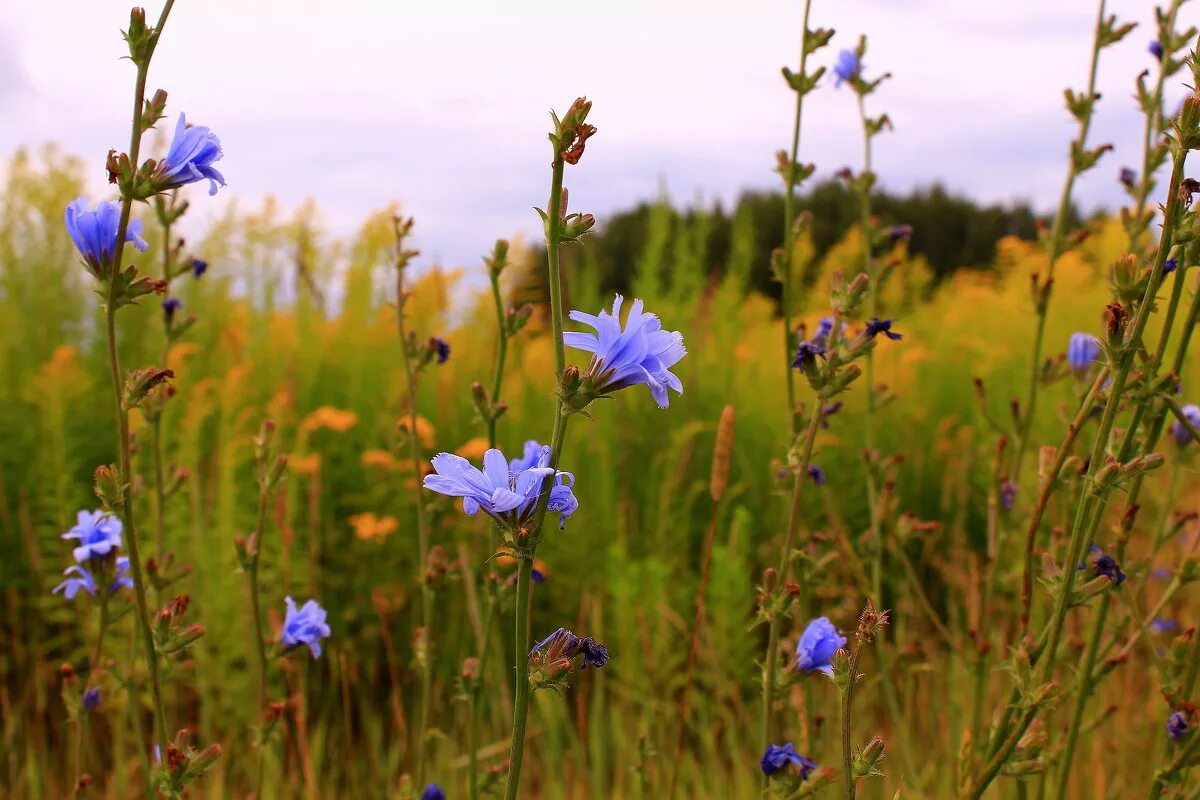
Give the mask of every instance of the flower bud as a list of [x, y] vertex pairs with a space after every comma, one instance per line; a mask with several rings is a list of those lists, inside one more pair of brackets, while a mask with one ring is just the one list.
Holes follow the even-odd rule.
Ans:
[[124, 500], [125, 484], [122, 482], [118, 468], [114, 465], [102, 465], [96, 468], [94, 475], [94, 492], [101, 501], [105, 509], [113, 513], [120, 513], [124, 506]]
[[880, 737], [876, 736], [871, 738], [854, 759], [851, 766], [851, 771], [855, 778], [862, 778], [883, 774], [877, 767], [884, 757], [885, 743]]

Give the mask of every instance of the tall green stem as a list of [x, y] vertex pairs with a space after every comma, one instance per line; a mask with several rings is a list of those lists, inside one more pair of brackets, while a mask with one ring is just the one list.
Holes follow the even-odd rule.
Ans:
[[[258, 582], [260, 558], [266, 526], [267, 506], [270, 488], [265, 479], [261, 479], [256, 526], [253, 540], [253, 550], [250, 554], [247, 576], [251, 607], [255, 649], [257, 657], [257, 705], [260, 724], [263, 720], [267, 707], [268, 677], [268, 663], [262, 618]], [[262, 796], [265, 762], [265, 741], [260, 741], [257, 756], [255, 784], [255, 799], [261, 800]]]

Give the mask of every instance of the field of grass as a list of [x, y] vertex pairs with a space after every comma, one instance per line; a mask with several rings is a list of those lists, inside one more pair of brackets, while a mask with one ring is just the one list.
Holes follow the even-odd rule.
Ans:
[[[1088, 458], [1110, 385], [1085, 400], [1098, 368], [1077, 374], [1057, 360], [1075, 331], [1102, 336], [1116, 263], [1127, 250], [1153, 265], [1159, 227], [1134, 237], [1115, 215], [1086, 222], [1087, 236], [1055, 260], [1042, 353], [1051, 360], [1010, 508], [1008, 463], [1020, 437], [1036, 328], [1029, 276], [1048, 272], [1046, 243], [1000, 239], [994, 265], [937, 282], [899, 237], [864, 254], [861, 225], [815, 262], [806, 232], [794, 241], [788, 314], [805, 339], [830, 312], [830, 284], [872, 262], [889, 273], [872, 302], [904, 339], [875, 338], [870, 379], [855, 381], [813, 441], [794, 437], [788, 407], [788, 362], [778, 304], [749, 288], [756, 231], [735, 224], [728, 265], [711, 278], [685, 247], [673, 248], [669, 287], [652, 265], [664, 239], [687, 234], [653, 217], [644, 254], [628, 267], [631, 292], [686, 342], [687, 355], [674, 369], [686, 389], [663, 410], [636, 384], [574, 416], [557, 465], [574, 474], [579, 508], [562, 530], [548, 522], [538, 549], [530, 615], [533, 642], [564, 626], [606, 644], [609, 664], [578, 672], [567, 691], [533, 693], [520, 797], [548, 798], [751, 798], [759, 795], [766, 605], [791, 596], [778, 628], [789, 655], [809, 618], [824, 616], [849, 635], [868, 600], [890, 611], [890, 626], [861, 650], [852, 718], [841, 713], [838, 686], [818, 672], [784, 680], [773, 708], [773, 736], [830, 769], [790, 788], [774, 778], [767, 790], [779, 797], [843, 794], [843, 724], [858, 748], [874, 735], [887, 743], [881, 773], [858, 782], [860, 798], [969, 798], [1008, 714], [1037, 713], [984, 797], [1058, 798], [1065, 740], [1076, 738], [1066, 798], [1143, 797], [1175, 759], [1195, 756], [1198, 597], [1196, 444], [1180, 446], [1169, 433], [1147, 443], [1166, 463], [1136, 479], [1138, 513], [1129, 518], [1126, 477], [1097, 508]], [[188, 331], [168, 342], [158, 296], [121, 310], [118, 341], [122, 364], [171, 368], [174, 391], [157, 421], [130, 410], [131, 495], [142, 551], [172, 583], [146, 587], [152, 613], [181, 593], [191, 598], [183, 623], [204, 625], [202, 639], [159, 658], [168, 730], [190, 729], [196, 749], [218, 743], [224, 752], [187, 791], [191, 798], [246, 797], [261, 779], [264, 797], [416, 798], [432, 782], [452, 798], [471, 797], [469, 752], [477, 752], [479, 791], [502, 795], [514, 705], [515, 560], [497, 554], [496, 525], [421, 487], [410, 454], [458, 453], [478, 464], [489, 441], [471, 386], [493, 384], [498, 331], [485, 265], [444, 270], [416, 258], [403, 311], [406, 329], [449, 343], [449, 359], [422, 367], [411, 395], [397, 328], [395, 208], [382, 209], [345, 242], [327, 235], [313, 206], [285, 219], [271, 202], [232, 212], [169, 259], [204, 258], [206, 273], [174, 277], [175, 322], [196, 316]], [[0, 694], [0, 796], [72, 797], [80, 773], [92, 776], [86, 796], [124, 798], [146, 793], [154, 713], [132, 592], [113, 595], [100, 663], [92, 663], [100, 621], [95, 600], [50, 593], [72, 556], [62, 537], [80, 509], [100, 509], [92, 473], [118, 460], [103, 308], [62, 223], [64, 207], [82, 192], [85, 162], [51, 149], [13, 156], [0, 195]], [[500, 281], [502, 306], [532, 305], [529, 323], [508, 341], [495, 442], [510, 457], [530, 438], [548, 443], [556, 401], [555, 350], [542, 255], [514, 246]], [[332, 631], [318, 660], [302, 649], [270, 662], [266, 699], [286, 703], [265, 727], [244, 546], [259, 531], [258, 586], [271, 643], [283, 621], [284, 597], [320, 600]], [[1095, 584], [1091, 557], [1073, 587], [1091, 592], [1065, 614], [1053, 685], [1033, 685], [1041, 626], [1052, 623], [1080, 503], [1095, 515], [1096, 545], [1121, 555], [1124, 582]], [[1196, 291], [1197, 248], [1181, 237], [1163, 244], [1178, 262], [1141, 337], [1149, 351], [1169, 332], [1172, 359]], [[1082, 403], [1082, 430], [1036, 534], [1030, 626], [1022, 623], [1025, 535], [1058, 447]], [[564, 307], [594, 313], [613, 303], [588, 265], [586, 240], [563, 277]], [[787, 531], [804, 443], [825, 482], [808, 481], [799, 511], [792, 588], [772, 585]], [[1167, 413], [1155, 390], [1136, 378], [1115, 402], [1114, 455], [1137, 413]], [[277, 492], [259, 495], [256, 436], [268, 418], [287, 467]], [[126, 251], [126, 263], [158, 277], [168, 248], [151, 206], [134, 205], [146, 225], [147, 252]], [[1188, 760], [1151, 797], [1196, 798], [1198, 773]], [[1180, 355], [1181, 403], [1198, 399], [1196, 359]], [[1191, 734], [1173, 743], [1165, 724], [1174, 709], [1191, 718]], [[813, 408], [812, 390], [793, 369], [798, 405]], [[80, 708], [82, 686], [101, 688], [99, 708]], [[1180, 305], [1173, 329], [1161, 322], [1173, 291]], [[721, 415], [729, 451], [714, 460]], [[1181, 205], [1179, 231], [1197, 224]], [[1150, 203], [1167, 198], [1164, 177]]]

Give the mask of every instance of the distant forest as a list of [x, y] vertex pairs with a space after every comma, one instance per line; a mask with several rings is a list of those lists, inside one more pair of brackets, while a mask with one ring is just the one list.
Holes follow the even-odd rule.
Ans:
[[[563, 258], [570, 267], [589, 272], [588, 278], [603, 292], [631, 292], [643, 270], [658, 270], [654, 283], [669, 289], [680, 280], [692, 285], [723, 275], [730, 267], [745, 273], [748, 287], [775, 298], [780, 291], [769, 270], [770, 253], [782, 245], [783, 195], [777, 192], [747, 192], [740, 197], [731, 212], [718, 205], [708, 209], [675, 209], [664, 201], [644, 203], [601, 220], [581, 248], [568, 248]], [[1027, 204], [982, 206], [936, 185], [901, 195], [878, 191], [872, 197], [873, 211], [885, 225], [908, 224], [914, 228], [908, 251], [927, 259], [935, 284], [959, 268], [982, 269], [992, 266], [998, 239], [1010, 235], [1029, 240], [1036, 238], [1038, 216]], [[798, 211], [812, 211], [811, 235], [817, 261], [858, 222], [857, 202], [851, 190], [838, 181], [827, 181], [798, 197]], [[544, 265], [544, 253], [537, 252], [536, 262]]]

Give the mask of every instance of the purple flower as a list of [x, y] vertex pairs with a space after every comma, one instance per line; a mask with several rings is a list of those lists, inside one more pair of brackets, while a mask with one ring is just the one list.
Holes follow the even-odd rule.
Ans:
[[1156, 40], [1149, 42], [1148, 51], [1155, 59], [1160, 60], [1164, 57], [1164, 49], [1161, 43]]
[[158, 173], [163, 182], [163, 188], [172, 188], [207, 179], [210, 183], [209, 194], [214, 196], [218, 190], [218, 184], [225, 187], [225, 180], [219, 171], [212, 167], [212, 163], [221, 159], [222, 152], [219, 140], [206, 126], [187, 126], [185, 115], [181, 113], [172, 142], [167, 154], [158, 168]]
[[669, 370], [686, 355], [681, 332], [664, 331], [657, 315], [643, 312], [642, 300], [634, 300], [623, 330], [620, 321], [620, 310], [624, 298], [617, 294], [610, 313], [602, 310], [598, 316], [572, 310], [569, 315], [572, 320], [592, 327], [597, 333], [566, 332], [563, 336], [565, 346], [593, 353], [587, 376], [600, 396], [637, 384], [647, 385], [660, 409], [669, 406], [668, 387], [681, 395], [683, 391], [682, 381]]
[[[87, 200], [81, 196], [67, 206], [65, 212], [65, 224], [76, 247], [92, 271], [99, 272], [108, 267], [115, 253], [121, 214], [120, 206], [114, 202], [100, 202], [94, 210], [89, 210]], [[131, 242], [139, 251], [145, 251], [149, 245], [140, 237], [143, 229], [141, 220], [129, 220], [126, 230], [126, 241]]]
[[434, 783], [429, 783], [426, 786], [421, 795], [421, 800], [446, 800], [446, 796], [441, 787]]
[[1126, 167], [1122, 167], [1119, 172], [1119, 182], [1128, 188], [1133, 188], [1137, 178], [1137, 174], [1132, 168]]
[[198, 258], [192, 258], [190, 264], [194, 279], [199, 279], [207, 270], [208, 266], [207, 262]]
[[1011, 510], [1014, 504], [1017, 493], [1017, 487], [1015, 483], [1010, 480], [1006, 479], [1001, 482], [999, 493], [999, 497], [1002, 509], [1006, 511]]
[[1163, 277], [1173, 272], [1177, 268], [1178, 264], [1177, 260], [1173, 258], [1169, 258], [1164, 262], [1163, 271]]
[[130, 566], [130, 558], [121, 555], [116, 561], [116, 571], [113, 582], [110, 586], [110, 593], [116, 593], [118, 589], [125, 588], [133, 590], [134, 586], [133, 580], [128, 574]]
[[1178, 742], [1188, 733], [1190, 726], [1188, 721], [1184, 714], [1180, 711], [1174, 711], [1168, 718], [1166, 728], [1171, 741]]
[[319, 658], [322, 651], [320, 640], [331, 636], [331, 627], [326, 623], [327, 613], [315, 600], [310, 599], [298, 610], [293, 599], [289, 595], [285, 600], [287, 607], [286, 615], [280, 638], [281, 645], [288, 650], [304, 645], [309, 648], [314, 658]]
[[834, 626], [827, 617], [822, 616], [810, 621], [806, 627], [796, 647], [796, 661], [795, 668], [799, 671], [808, 673], [818, 671], [830, 676], [833, 674], [832, 661], [837, 650], [845, 646], [847, 639], [839, 634]]
[[162, 306], [165, 317], [168, 323], [172, 321], [176, 312], [183, 306], [182, 301], [177, 297], [172, 296], [163, 300]]
[[90, 711], [94, 711], [100, 706], [101, 700], [101, 690], [97, 687], [91, 687], [86, 689], [82, 697], [82, 707]]
[[1179, 625], [1175, 620], [1163, 618], [1156, 618], [1150, 622], [1150, 628], [1159, 633], [1167, 634], [1178, 630]]
[[[1116, 586], [1122, 585], [1126, 577], [1117, 561], [1111, 556], [1104, 553], [1097, 545], [1091, 544], [1090, 551], [1094, 558], [1093, 565], [1094, 575], [1106, 577]], [[1085, 569], [1087, 564], [1081, 564], [1078, 569]]]
[[440, 338], [434, 337], [430, 339], [430, 349], [434, 351], [436, 355], [436, 363], [440, 365], [446, 362], [450, 355], [450, 346], [446, 341]]
[[796, 355], [793, 360], [792, 366], [799, 369], [806, 370], [816, 367], [817, 358], [825, 359], [825, 345], [815, 339], [810, 341], [803, 341], [799, 344]]
[[836, 414], [842, 409], [843, 405], [842, 401], [838, 401], [825, 406], [822, 410], [822, 415], [821, 424], [824, 429], [829, 429], [830, 425], [829, 426], [828, 418]]
[[549, 469], [550, 447], [541, 445], [537, 451], [535, 465], [519, 469], [531, 455], [528, 441], [525, 455], [509, 464], [500, 450], [490, 449], [484, 454], [482, 471], [461, 456], [442, 452], [430, 460], [437, 474], [424, 477], [423, 486], [444, 495], [463, 498], [463, 511], [471, 516], [482, 510], [503, 527], [513, 530], [531, 518], [547, 478], [553, 478], [547, 509], [560, 514], [560, 529], [580, 505], [572, 492], [574, 477], [571, 473]]
[[898, 340], [902, 339], [902, 335], [891, 330], [893, 320], [889, 319], [872, 318], [866, 323], [865, 335], [871, 339], [880, 334], [891, 340]]
[[801, 779], [806, 780], [813, 770], [817, 769], [818, 765], [809, 758], [799, 755], [790, 741], [781, 745], [769, 744], [760, 762], [760, 766], [764, 775], [770, 776], [784, 768], [789, 764], [793, 764], [799, 767]]
[[859, 77], [862, 67], [855, 52], [844, 48], [839, 53], [836, 61], [833, 67], [833, 71], [836, 77], [835, 87], [840, 87], [843, 82], [854, 81]]
[[1099, 339], [1084, 332], [1077, 332], [1070, 335], [1067, 351], [1067, 361], [1071, 368], [1078, 373], [1086, 371], [1092, 363], [1098, 359], [1101, 351]]
[[824, 485], [827, 481], [824, 471], [818, 465], [810, 465], [807, 471], [809, 476], [815, 485]]
[[897, 241], [910, 238], [913, 232], [913, 226], [908, 224], [900, 224], [892, 227], [889, 234], [892, 241]]
[[95, 596], [95, 581], [90, 572], [80, 565], [73, 565], [64, 570], [64, 576], [70, 576], [74, 573], [79, 577], [69, 577], [53, 588], [52, 593], [62, 592], [67, 600], [73, 600], [81, 589], [91, 595]]
[[570, 660], [577, 656], [582, 656], [579, 665], [582, 670], [590, 667], [599, 668], [605, 666], [611, 658], [605, 647], [590, 637], [581, 637], [564, 628], [559, 628], [547, 637], [534, 645], [529, 654], [530, 658], [539, 653], [553, 660], [564, 659]]
[[82, 510], [77, 513], [77, 523], [66, 533], [62, 535], [62, 539], [75, 539], [80, 543], [73, 551], [73, 556], [77, 562], [83, 563], [91, 559], [103, 557], [121, 546], [122, 538], [122, 524], [120, 519], [103, 511], [90, 512]]
[[[1177, 418], [1172, 423], [1170, 430], [1172, 436], [1178, 445], [1183, 446], [1189, 443], [1192, 439], [1192, 435]], [[1183, 415], [1193, 428], [1200, 429], [1200, 407], [1193, 404], [1186, 404], [1181, 410]]]

